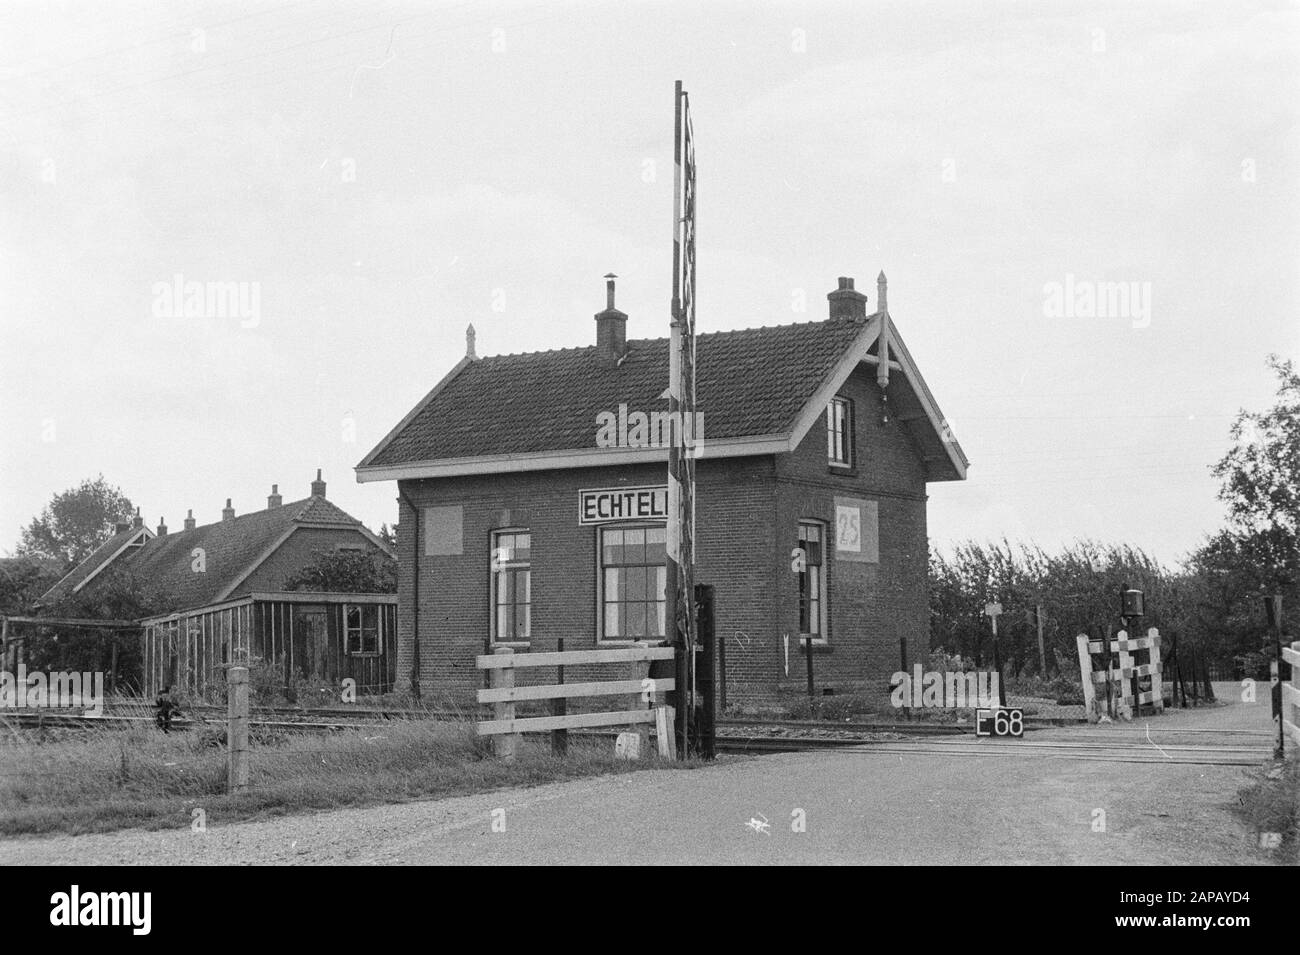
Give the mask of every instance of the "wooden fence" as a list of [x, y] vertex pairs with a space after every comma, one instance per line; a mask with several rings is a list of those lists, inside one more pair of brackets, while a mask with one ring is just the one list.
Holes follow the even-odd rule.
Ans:
[[[663, 694], [675, 689], [674, 678], [649, 679], [650, 661], [674, 659], [674, 648], [642, 643], [627, 648], [558, 652], [514, 653], [511, 648], [499, 647], [492, 653], [476, 657], [476, 667], [489, 673], [490, 687], [478, 690], [478, 702], [494, 706], [494, 718], [477, 723], [478, 735], [494, 737], [495, 755], [513, 758], [521, 733], [623, 725], [638, 726], [644, 740], [650, 724], [655, 724], [660, 755], [675, 757], [674, 708], [660, 703]], [[597, 664], [621, 664], [629, 668], [627, 678], [619, 680], [516, 686], [515, 676], [517, 668], [582, 666]], [[517, 718], [516, 703], [524, 701], [549, 701], [635, 695], [640, 703], [632, 709]]]
[[[1109, 653], [1105, 641], [1091, 639], [1085, 634], [1078, 634], [1077, 642], [1087, 719], [1097, 723], [1101, 718], [1103, 701], [1109, 701], [1110, 715], [1131, 719], [1137, 707], [1146, 704], [1152, 705], [1158, 713], [1163, 711], [1163, 691], [1161, 681], [1160, 638], [1157, 628], [1150, 628], [1145, 637], [1130, 639], [1126, 631], [1120, 631], [1109, 642]], [[1135, 693], [1133, 687], [1136, 680], [1148, 676], [1151, 682], [1150, 690]], [[1103, 654], [1107, 656], [1099, 669], [1093, 666], [1092, 656]], [[1147, 662], [1137, 663], [1137, 653], [1147, 653]]]
[[1289, 683], [1281, 682], [1281, 698], [1280, 717], [1284, 732], [1300, 746], [1300, 640], [1281, 650], [1283, 660], [1291, 664], [1291, 679]]

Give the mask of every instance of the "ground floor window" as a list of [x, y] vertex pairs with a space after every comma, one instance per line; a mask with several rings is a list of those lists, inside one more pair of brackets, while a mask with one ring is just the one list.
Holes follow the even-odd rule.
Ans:
[[799, 626], [801, 636], [810, 636], [816, 641], [826, 641], [826, 621], [825, 528], [818, 522], [804, 521], [798, 525], [798, 547], [803, 552], [802, 569], [798, 574]]
[[379, 607], [375, 605], [357, 605], [349, 604], [344, 606], [345, 639], [346, 653], [351, 654], [367, 654], [379, 652]]
[[601, 636], [608, 640], [643, 640], [663, 639], [665, 635], [666, 528], [662, 526], [645, 527], [603, 527], [599, 529], [601, 622]]
[[493, 534], [491, 571], [493, 608], [493, 641], [516, 642], [529, 640], [531, 624], [531, 533], [525, 529], [497, 531]]

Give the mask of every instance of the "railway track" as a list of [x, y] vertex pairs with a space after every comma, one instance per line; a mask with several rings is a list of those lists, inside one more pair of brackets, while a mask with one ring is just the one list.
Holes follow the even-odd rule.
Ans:
[[1053, 733], [1043, 738], [993, 738], [968, 735], [954, 737], [895, 739], [814, 738], [719, 735], [718, 748], [723, 752], [755, 754], [830, 750], [858, 757], [879, 756], [998, 759], [1027, 757], [1054, 760], [1254, 767], [1271, 757], [1273, 736], [1269, 733], [1211, 729], [1159, 730], [1153, 738], [1144, 727], [1126, 727], [1116, 730], [1094, 732], [1072, 731]]

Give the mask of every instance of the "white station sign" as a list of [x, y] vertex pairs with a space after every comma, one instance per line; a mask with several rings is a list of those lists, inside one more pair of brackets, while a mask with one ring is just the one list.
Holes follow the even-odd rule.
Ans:
[[654, 486], [626, 487], [580, 490], [579, 525], [587, 525], [634, 521], [666, 521], [668, 516], [667, 485]]

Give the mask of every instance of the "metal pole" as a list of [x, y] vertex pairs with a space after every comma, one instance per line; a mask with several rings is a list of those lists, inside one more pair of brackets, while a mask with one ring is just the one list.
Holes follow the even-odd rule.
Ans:
[[805, 640], [806, 667], [807, 677], [807, 690], [810, 701], [814, 698], [813, 647], [813, 638], [810, 633]]
[[[905, 637], [900, 637], [900, 647], [901, 669], [907, 679], [910, 679], [908, 667], [907, 642]], [[906, 706], [902, 708], [904, 718], [910, 721], [910, 707]]]
[[[682, 503], [679, 482], [680, 452], [676, 440], [669, 447], [667, 538], [665, 612], [665, 636], [676, 651], [675, 686], [675, 733], [679, 759], [688, 757], [689, 689], [691, 674], [689, 655], [691, 649], [686, 644], [678, 624], [679, 611], [681, 520]], [[682, 165], [682, 82], [678, 80], [674, 89], [674, 163], [672, 289], [669, 358], [669, 420], [680, 420], [681, 331], [681, 247], [680, 236]]]

